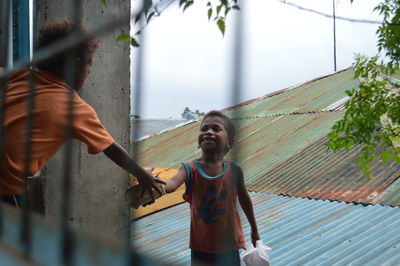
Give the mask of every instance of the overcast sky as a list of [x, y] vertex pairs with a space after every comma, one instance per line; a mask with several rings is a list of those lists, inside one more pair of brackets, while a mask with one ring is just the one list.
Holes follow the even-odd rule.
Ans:
[[[230, 93], [232, 81], [231, 75], [233, 58], [234, 14], [230, 13], [224, 38], [214, 22], [207, 19], [206, 1], [197, 0], [194, 5], [183, 13], [177, 6], [171, 6], [158, 17], [153, 19], [146, 29], [143, 48], [144, 63], [142, 107], [140, 114], [142, 118], [180, 118], [182, 112], [186, 106], [193, 110], [198, 109], [205, 112], [214, 109], [221, 109], [232, 105]], [[295, 85], [320, 76], [332, 73], [334, 69], [333, 58], [333, 20], [283, 4], [276, 0], [248, 0], [244, 10], [244, 41], [243, 84], [242, 101], [261, 96], [271, 92]], [[336, 20], [337, 55], [337, 70], [352, 66], [355, 53], [362, 53], [370, 56], [376, 54], [376, 30], [378, 25]], [[354, 0], [352, 5], [349, 0], [336, 0], [336, 15], [350, 18], [379, 20], [378, 14], [371, 12], [380, 0]], [[332, 0], [287, 0], [289, 2], [326, 13], [332, 14]], [[134, 49], [133, 54], [138, 52]]]

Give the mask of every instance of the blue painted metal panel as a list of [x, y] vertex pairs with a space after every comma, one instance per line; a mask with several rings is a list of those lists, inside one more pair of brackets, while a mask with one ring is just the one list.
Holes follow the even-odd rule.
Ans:
[[22, 60], [28, 58], [30, 54], [30, 47], [29, 42], [30, 44], [29, 31], [29, 0], [17, 0], [13, 2], [13, 48], [14, 46], [13, 53], [13, 57], [14, 61]]
[[[49, 224], [43, 221], [43, 217], [35, 215], [31, 219], [32, 232], [31, 236], [32, 242], [32, 250], [29, 257], [24, 256], [22, 246], [20, 240], [20, 226], [21, 220], [20, 213], [12, 207], [2, 206], [2, 212], [3, 231], [0, 237], [0, 265], [62, 265], [61, 254], [61, 231], [58, 226]], [[72, 265], [80, 265], [84, 266], [93, 265], [100, 266], [119, 265], [123, 266], [128, 265], [126, 248], [113, 240], [96, 237], [91, 237], [83, 234], [73, 233], [73, 247]], [[131, 265], [140, 265], [144, 266], [151, 265], [162, 265], [159, 262], [140, 256], [140, 261], [134, 261]]]
[[[263, 241], [272, 247], [272, 265], [347, 265], [351, 263], [355, 265], [379, 265], [387, 263], [393, 265], [400, 263], [400, 207], [373, 205], [366, 206], [359, 204], [322, 200], [314, 200], [288, 197], [262, 193], [251, 193], [260, 234]], [[139, 219], [133, 222], [134, 228], [132, 235], [136, 247], [145, 254], [172, 264], [188, 265], [190, 261], [190, 253], [188, 248], [189, 234], [189, 205], [185, 203]], [[250, 229], [244, 214], [241, 214], [246, 243], [250, 242]]]

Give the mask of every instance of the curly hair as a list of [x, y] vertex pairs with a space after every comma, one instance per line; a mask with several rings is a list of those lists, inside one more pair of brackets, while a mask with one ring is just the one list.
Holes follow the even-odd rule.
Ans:
[[[74, 25], [71, 20], [67, 19], [60, 21], [53, 21], [47, 22], [41, 25], [38, 36], [35, 49], [39, 49], [43, 48], [63, 39], [69, 34], [74, 31], [80, 33], [86, 33], [85, 27], [80, 23]], [[91, 38], [81, 43], [75, 48], [77, 66], [80, 67], [84, 66], [86, 64], [90, 64], [92, 60], [94, 52], [98, 49], [98, 40], [94, 38]], [[38, 63], [37, 66], [40, 70], [43, 70], [51, 72], [59, 72], [63, 70], [65, 66], [65, 56], [61, 54], [62, 55], [56, 55], [45, 61]]]

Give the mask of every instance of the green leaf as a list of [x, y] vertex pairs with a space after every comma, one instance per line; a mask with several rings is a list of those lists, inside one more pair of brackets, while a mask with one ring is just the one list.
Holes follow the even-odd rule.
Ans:
[[388, 149], [390, 150], [386, 150], [381, 153], [381, 160], [385, 163], [387, 163], [390, 159], [392, 156], [392, 150]]
[[136, 39], [128, 34], [126, 33], [121, 33], [116, 39], [116, 41], [124, 41], [129, 40], [130, 44], [134, 47], [138, 47], [140, 46]]
[[208, 19], [209, 21], [212, 15], [212, 13], [213, 11], [211, 7], [208, 11]]
[[233, 4], [232, 9], [239, 10], [240, 10], [240, 7], [238, 5], [234, 5]]
[[179, 3], [179, 7], [180, 7], [185, 3], [186, 3], [187, 0], [180, 0]]
[[189, 0], [189, 2], [188, 0], [184, 6], [183, 11], [184, 11], [189, 7], [192, 5], [193, 5], [194, 2], [191, 0]]
[[130, 37], [130, 44], [134, 47], [140, 47], [140, 45], [134, 37]]
[[226, 17], [231, 9], [232, 8], [225, 8], [225, 17]]
[[219, 5], [219, 7], [218, 5], [216, 9], [217, 13], [217, 17], [218, 16], [221, 10], [222, 6], [223, 5]]
[[393, 159], [396, 163], [400, 165], [400, 157], [396, 155], [396, 156], [393, 157]]
[[117, 35], [116, 41], [124, 41], [129, 39], [130, 37], [131, 36], [127, 33], [121, 33], [118, 37]]
[[223, 36], [225, 32], [225, 22], [224, 20], [220, 18], [221, 19], [218, 19], [217, 23], [218, 27], [220, 30]]
[[100, 0], [101, 3], [105, 6], [107, 6], [108, 2], [108, 0]]

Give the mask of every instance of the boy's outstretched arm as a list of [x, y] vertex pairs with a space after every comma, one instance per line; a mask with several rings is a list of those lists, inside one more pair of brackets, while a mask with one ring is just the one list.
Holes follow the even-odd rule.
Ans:
[[165, 189], [166, 193], [171, 193], [175, 191], [179, 186], [183, 184], [186, 178], [186, 172], [184, 167], [182, 166], [181, 166], [178, 171], [177, 174], [170, 179], [166, 181]]
[[238, 197], [240, 205], [246, 216], [251, 228], [251, 240], [254, 247], [256, 246], [256, 241], [260, 239], [256, 222], [254, 214], [253, 205], [251, 199], [244, 183], [244, 178], [242, 168], [238, 165], [237, 164], [238, 174], [238, 178], [237, 182], [238, 182], [237, 186], [238, 190]]
[[148, 190], [154, 202], [153, 189], [158, 191], [161, 195], [161, 192], [155, 183], [165, 184], [165, 182], [159, 179], [154, 177], [147, 171], [143, 168], [139, 166], [129, 154], [122, 146], [115, 142], [103, 151], [105, 155], [111, 159], [116, 164], [137, 178], [139, 183], [143, 188]]

